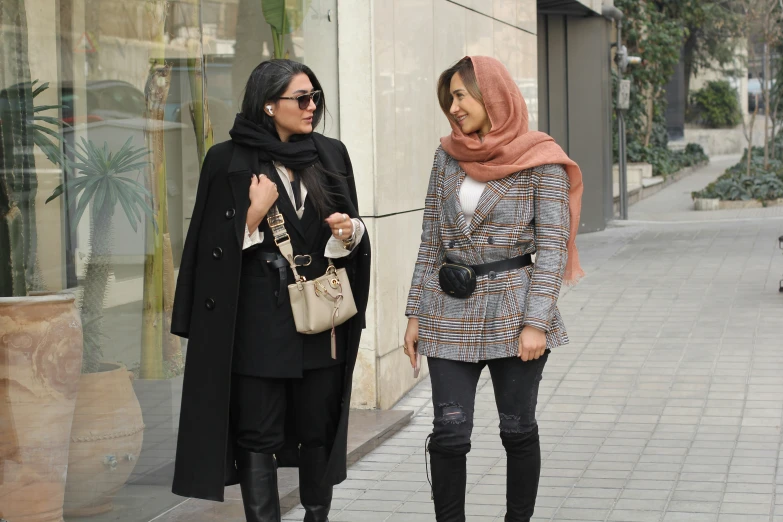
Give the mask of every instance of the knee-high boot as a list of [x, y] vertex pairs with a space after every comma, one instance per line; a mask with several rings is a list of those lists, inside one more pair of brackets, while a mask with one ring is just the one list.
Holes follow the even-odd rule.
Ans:
[[256, 453], [241, 449], [237, 451], [236, 460], [240, 483], [245, 514], [247, 522], [280, 522], [281, 514], [278, 490], [277, 471], [277, 466], [274, 456], [270, 454]]
[[528, 433], [514, 434], [501, 433], [501, 438], [507, 454], [507, 513], [505, 517], [505, 522], [526, 522], [530, 521], [534, 511], [539, 481], [541, 465], [541, 458], [538, 428], [536, 427]]
[[432, 441], [429, 444], [430, 461], [432, 474], [432, 489], [436, 518], [437, 522], [465, 522], [466, 518], [465, 511], [465, 496], [467, 476], [466, 471], [466, 455], [469, 448], [444, 448]]
[[323, 479], [326, 472], [329, 456], [326, 447], [309, 448], [301, 447], [300, 452], [299, 481], [300, 500], [305, 510], [304, 522], [327, 522], [332, 500], [333, 486], [324, 484]]

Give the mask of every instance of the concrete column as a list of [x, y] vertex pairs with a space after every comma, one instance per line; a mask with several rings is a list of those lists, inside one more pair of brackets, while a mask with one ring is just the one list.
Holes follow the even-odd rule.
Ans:
[[612, 145], [610, 65], [609, 58], [610, 44], [609, 37], [611, 22], [601, 17], [596, 16], [585, 18], [568, 17], [567, 22], [568, 62], [568, 151], [571, 157], [579, 163], [583, 173], [585, 189], [583, 199], [580, 231], [586, 232], [602, 230], [612, 217]]

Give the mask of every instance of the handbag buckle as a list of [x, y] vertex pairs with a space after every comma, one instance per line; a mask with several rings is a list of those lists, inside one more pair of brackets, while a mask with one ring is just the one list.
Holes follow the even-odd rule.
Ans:
[[285, 226], [285, 221], [283, 215], [278, 212], [271, 215], [267, 218], [270, 228], [280, 226]]
[[294, 257], [294, 263], [298, 266], [306, 267], [311, 265], [312, 261], [312, 256], [310, 255], [298, 255]]
[[284, 236], [282, 235], [278, 237], [276, 235], [274, 238], [275, 245], [279, 247], [282, 243], [290, 242], [290, 237], [287, 233]]

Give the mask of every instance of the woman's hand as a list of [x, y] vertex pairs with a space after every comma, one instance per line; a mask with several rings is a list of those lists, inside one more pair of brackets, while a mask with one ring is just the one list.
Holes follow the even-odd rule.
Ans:
[[251, 234], [258, 228], [261, 222], [274, 204], [278, 197], [277, 185], [264, 174], [252, 175], [249, 191], [250, 205], [248, 210], [246, 222], [248, 229]]
[[340, 240], [345, 240], [351, 238], [354, 232], [354, 223], [347, 214], [341, 213], [334, 213], [325, 220], [330, 227], [334, 237]]
[[546, 347], [546, 336], [545, 332], [537, 328], [528, 325], [523, 327], [519, 340], [519, 350], [518, 354], [522, 361], [530, 361], [538, 359], [545, 354]]
[[419, 336], [418, 337], [419, 323], [418, 318], [414, 317], [409, 318], [404, 338], [404, 352], [410, 359], [412, 369], [416, 366], [417, 347]]

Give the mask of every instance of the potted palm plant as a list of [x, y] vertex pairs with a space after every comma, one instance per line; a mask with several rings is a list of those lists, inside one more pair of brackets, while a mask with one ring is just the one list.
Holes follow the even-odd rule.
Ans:
[[0, 91], [0, 333], [0, 428], [0, 518], [11, 520], [60, 520], [62, 514], [71, 427], [76, 399], [82, 354], [82, 337], [80, 321], [73, 295], [45, 293], [38, 263], [35, 201], [38, 183], [35, 152], [37, 147], [53, 164], [63, 167], [65, 163], [57, 132], [50, 127], [59, 128], [59, 119], [45, 114], [60, 107], [53, 105], [36, 105], [35, 101], [49, 86], [30, 80], [27, 63], [24, 1], [10, 1], [1, 6], [9, 20], [21, 25], [12, 33], [23, 37], [1, 42], [11, 56], [17, 57], [9, 75], [0, 77], [8, 87]]
[[76, 199], [76, 210], [70, 226], [75, 229], [91, 206], [90, 252], [87, 261], [82, 294], [79, 305], [84, 334], [84, 357], [71, 438], [64, 508], [67, 516], [89, 516], [112, 510], [112, 497], [124, 485], [134, 468], [142, 446], [144, 426], [140, 405], [132, 387], [132, 374], [121, 365], [103, 362], [103, 324], [104, 304], [112, 267], [112, 225], [116, 209], [120, 207], [135, 232], [145, 215], [154, 222], [154, 216], [148, 202], [150, 195], [146, 188], [128, 175], [148, 166], [147, 149], [133, 147], [131, 137], [117, 152], [111, 152], [106, 143], [102, 148], [84, 139], [75, 152], [72, 167], [81, 175], [57, 187], [47, 203], [68, 192]]

